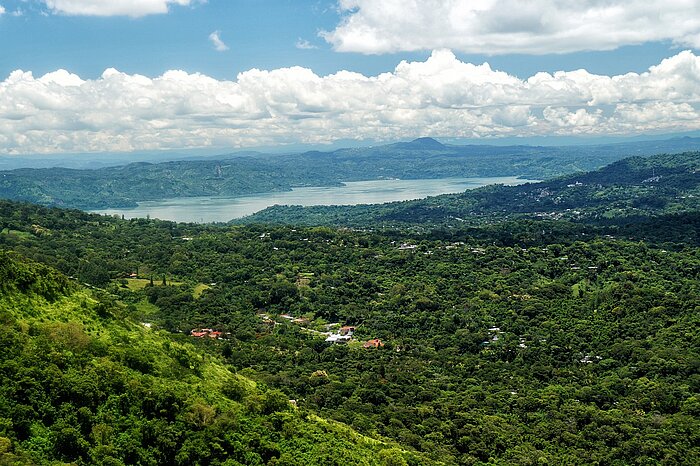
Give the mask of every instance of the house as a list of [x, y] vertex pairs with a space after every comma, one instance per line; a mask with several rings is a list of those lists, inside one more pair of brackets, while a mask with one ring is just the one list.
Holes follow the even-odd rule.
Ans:
[[344, 326], [340, 328], [339, 333], [342, 336], [352, 336], [355, 330], [355, 326]]
[[365, 342], [363, 345], [364, 348], [379, 348], [384, 346], [384, 343], [379, 339], [373, 339]]
[[331, 334], [325, 340], [326, 342], [335, 343], [339, 343], [341, 344], [346, 343], [351, 340], [351, 336], [347, 335]]
[[500, 327], [493, 326], [488, 329], [489, 333], [489, 339], [488, 339], [480, 344], [483, 346], [489, 345], [489, 344], [498, 342], [501, 338], [500, 335], [504, 333], [505, 332], [501, 331]]

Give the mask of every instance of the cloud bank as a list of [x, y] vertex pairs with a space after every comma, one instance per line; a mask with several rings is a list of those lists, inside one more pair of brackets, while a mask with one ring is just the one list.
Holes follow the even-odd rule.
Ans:
[[668, 40], [685, 47], [700, 48], [700, 0], [580, 0], [574, 1], [552, 0], [408, 0], [339, 0], [338, 6], [345, 19], [334, 30], [320, 33], [337, 51], [375, 54], [448, 48], [465, 52], [491, 55], [517, 53], [534, 54], [563, 53], [587, 50], [610, 50], [623, 46], [663, 40]]
[[162, 14], [167, 13], [170, 5], [187, 6], [196, 2], [198, 0], [44, 0], [44, 2], [51, 12], [61, 14], [87, 16], [123, 16], [140, 17], [153, 14]]
[[341, 139], [397, 140], [419, 136], [485, 138], [506, 136], [579, 135], [613, 135], [700, 130], [700, 58], [688, 50], [666, 59], [646, 72], [612, 76], [595, 75], [583, 70], [538, 74], [523, 80], [488, 66], [461, 62], [449, 50], [437, 50], [425, 61], [400, 63], [394, 71], [370, 77], [347, 71], [320, 77], [308, 68], [294, 67], [268, 71], [253, 69], [239, 74], [235, 81], [222, 81], [200, 74], [173, 70], [155, 78], [126, 74], [108, 68], [99, 79], [85, 80], [62, 69], [37, 78], [29, 72], [16, 71], [0, 84], [0, 153], [33, 153], [123, 151], [209, 147], [223, 148], [300, 143], [322, 144]]

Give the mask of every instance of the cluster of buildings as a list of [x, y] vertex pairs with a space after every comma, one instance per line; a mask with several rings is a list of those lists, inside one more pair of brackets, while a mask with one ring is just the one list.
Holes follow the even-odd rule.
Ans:
[[353, 335], [356, 328], [353, 326], [344, 326], [339, 329], [338, 333], [330, 333], [325, 340], [326, 342], [335, 343], [346, 343], [351, 340]]
[[[344, 326], [339, 329], [338, 333], [330, 333], [325, 340], [326, 342], [335, 343], [346, 343], [351, 341], [356, 328], [353, 326]], [[366, 341], [363, 345], [364, 348], [379, 348], [384, 346], [384, 344], [380, 339], [376, 338]]]
[[[333, 323], [325, 325], [326, 331], [322, 331], [311, 329], [307, 327], [310, 322], [308, 318], [304, 317], [295, 317], [287, 313], [279, 314], [279, 318], [287, 321], [293, 324], [301, 325], [303, 331], [325, 337], [325, 342], [333, 344], [345, 344], [353, 340], [353, 336], [357, 326], [342, 326], [338, 323]], [[258, 316], [262, 321], [262, 323], [268, 325], [272, 328], [277, 325], [281, 324], [268, 314], [259, 312]], [[379, 348], [384, 346], [384, 342], [377, 338], [366, 341], [362, 344], [364, 348]], [[208, 330], [207, 328], [200, 331]], [[330, 330], [336, 328], [338, 330]]]
[[203, 328], [201, 329], [195, 329], [191, 330], [190, 335], [197, 338], [202, 338], [223, 339], [226, 334], [224, 332], [215, 330], [210, 328]]

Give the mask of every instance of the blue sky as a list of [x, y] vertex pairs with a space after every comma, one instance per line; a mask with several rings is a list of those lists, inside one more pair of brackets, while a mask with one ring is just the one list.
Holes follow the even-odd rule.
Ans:
[[[171, 6], [168, 14], [155, 14], [137, 18], [122, 16], [99, 17], [52, 14], [44, 2], [17, 0], [0, 0], [7, 13], [0, 18], [0, 44], [8, 44], [0, 52], [0, 78], [17, 69], [28, 70], [40, 75], [63, 68], [86, 78], [98, 78], [106, 68], [115, 68], [125, 72], [156, 76], [171, 69], [199, 72], [220, 79], [234, 79], [239, 72], [252, 68], [271, 69], [297, 65], [307, 67], [322, 75], [342, 70], [351, 70], [370, 75], [391, 71], [402, 60], [424, 60], [432, 50], [375, 54], [333, 52], [331, 45], [318, 36], [320, 30], [330, 31], [342, 20], [336, 2], [312, 0], [210, 0], [206, 3], [189, 6]], [[522, 54], [493, 55], [455, 52], [461, 60], [476, 63], [487, 61], [495, 68], [526, 78], [539, 71], [570, 70], [584, 68], [594, 73], [619, 74], [631, 71], [641, 72], [682, 48], [667, 40], [603, 51], [538, 55]], [[220, 37], [229, 48], [225, 53], [217, 52], [208, 38], [213, 31], [220, 31]], [[302, 40], [313, 48], [305, 49], [297, 47]], [[12, 16], [19, 11], [22, 16]]]
[[585, 0], [567, 5], [551, 0], [516, 1], [410, 0], [0, 0], [0, 154], [254, 147], [302, 144], [331, 144], [340, 140], [387, 141], [423, 136], [477, 140], [543, 137], [625, 137], [698, 131], [700, 89], [700, 1]]
[[[328, 45], [322, 50], [301, 50], [294, 46], [299, 39], [310, 41], [320, 47], [324, 42], [316, 36], [319, 29], [332, 28], [338, 17], [333, 3], [295, 0], [260, 1], [256, 0], [230, 1], [211, 1], [190, 6], [171, 6], [168, 14], [154, 14], [137, 18], [122, 16], [99, 17], [58, 14], [41, 15], [48, 10], [42, 2], [32, 2], [0, 0], [8, 13], [20, 9], [24, 14], [18, 17], [7, 14], [1, 19], [0, 41], [12, 47], [3, 47], [0, 65], [3, 77], [16, 69], [32, 70], [37, 75], [63, 68], [87, 78], [97, 78], [105, 69], [113, 67], [125, 72], [156, 76], [170, 69], [180, 69], [192, 72], [199, 72], [222, 79], [234, 79], [238, 72], [257, 67], [266, 69], [297, 65], [312, 67], [322, 73], [343, 68], [343, 58], [329, 51]], [[207, 37], [215, 30], [221, 31], [221, 38], [230, 48], [224, 53], [217, 52]]]

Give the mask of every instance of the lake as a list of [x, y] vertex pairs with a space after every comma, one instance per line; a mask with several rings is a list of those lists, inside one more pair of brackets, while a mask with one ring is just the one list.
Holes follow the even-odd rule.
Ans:
[[98, 210], [93, 212], [111, 215], [122, 215], [126, 218], [156, 218], [181, 222], [224, 222], [249, 215], [274, 205], [350, 205], [382, 203], [418, 199], [442, 194], [462, 192], [466, 190], [492, 184], [514, 185], [540, 181], [523, 179], [516, 177], [488, 177], [484, 178], [453, 178], [406, 180], [381, 180], [345, 182], [343, 186], [329, 187], [299, 187], [287, 192], [272, 192], [228, 198], [218, 197], [197, 197], [175, 198], [158, 201], [146, 201], [139, 203], [138, 207], [131, 208]]

